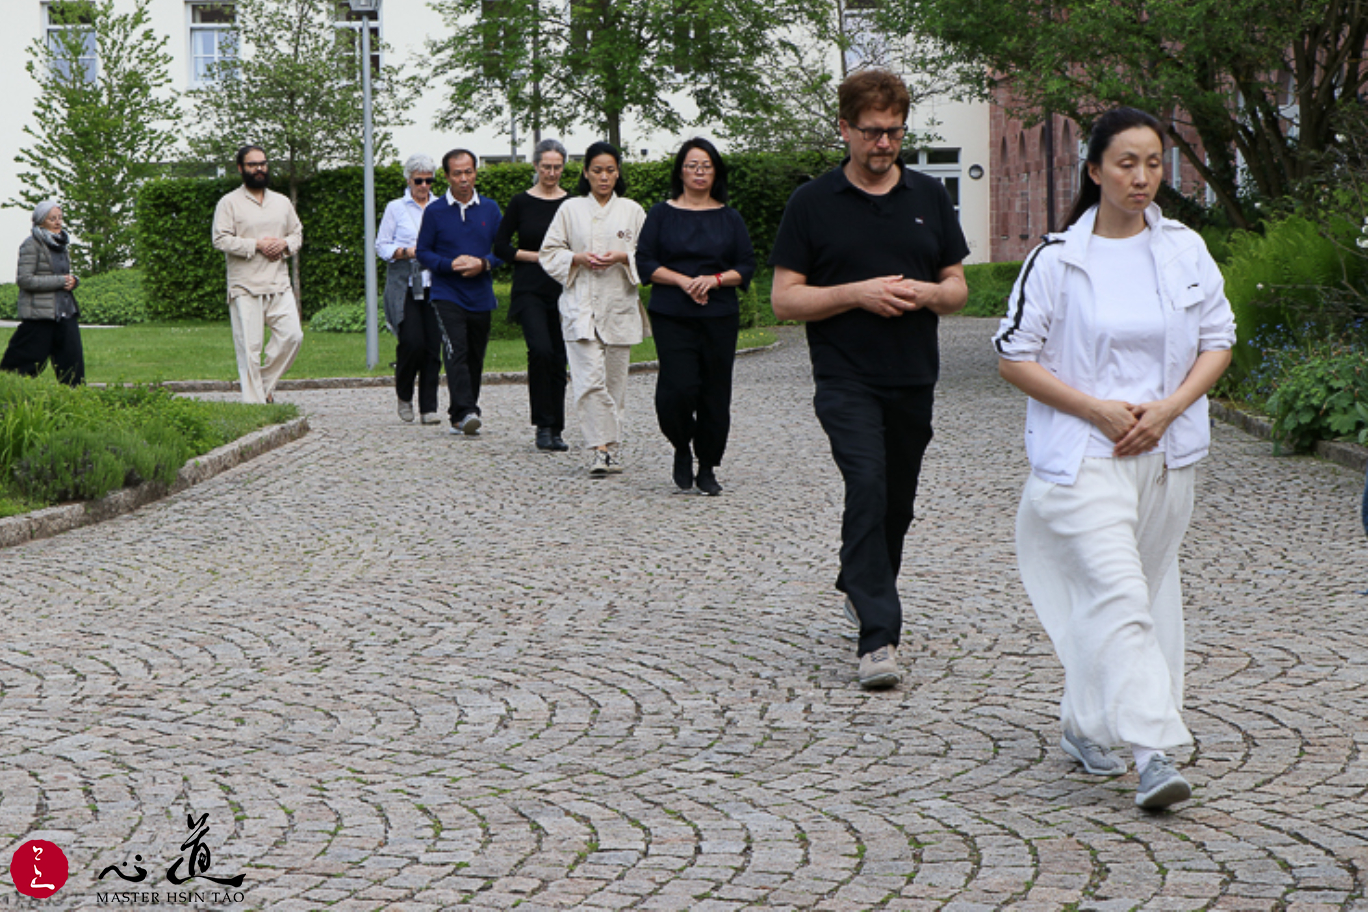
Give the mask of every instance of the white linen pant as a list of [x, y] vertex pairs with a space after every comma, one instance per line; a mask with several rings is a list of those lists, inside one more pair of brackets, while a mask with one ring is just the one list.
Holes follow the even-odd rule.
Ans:
[[1065, 730], [1108, 747], [1124, 743], [1163, 750], [1193, 741], [1180, 715], [1183, 698], [1184, 633], [1177, 553], [1192, 514], [1195, 467], [1164, 471], [1163, 453], [1124, 458], [1085, 458], [1074, 485], [1051, 484], [1032, 475], [1025, 486], [1017, 518], [1016, 543], [1023, 584], [1065, 670], [1065, 683], [1060, 715]]
[[[288, 291], [262, 296], [243, 295], [231, 298], [229, 309], [243, 402], [263, 403], [272, 395], [278, 381], [294, 361], [302, 342], [302, 331], [294, 294]], [[265, 363], [261, 360], [264, 326], [269, 326], [271, 335], [265, 351]]]
[[594, 448], [605, 446], [615, 450], [621, 442], [625, 413], [625, 400], [631, 347], [627, 345], [608, 345], [596, 336], [594, 340], [567, 340], [566, 347], [576, 408], [585, 447]]

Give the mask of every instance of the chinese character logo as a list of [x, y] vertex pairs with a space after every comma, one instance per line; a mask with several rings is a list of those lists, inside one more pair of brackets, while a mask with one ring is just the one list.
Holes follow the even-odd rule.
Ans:
[[41, 899], [50, 898], [67, 882], [69, 869], [68, 860], [60, 847], [46, 840], [29, 840], [13, 853], [10, 869], [11, 877], [20, 894]]

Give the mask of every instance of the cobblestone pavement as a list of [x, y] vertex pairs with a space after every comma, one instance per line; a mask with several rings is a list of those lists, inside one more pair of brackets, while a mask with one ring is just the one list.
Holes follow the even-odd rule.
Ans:
[[[1026, 470], [1020, 439], [1025, 401], [996, 377], [987, 321], [946, 320], [937, 425], [903, 573], [905, 682], [894, 692], [863, 694], [855, 684], [854, 646], [833, 592], [841, 487], [814, 415], [802, 341], [738, 362], [734, 428], [719, 499], [671, 493], [669, 451], [653, 427], [653, 374], [632, 377], [626, 475], [591, 482], [579, 456], [535, 452], [520, 385], [485, 389], [486, 433], [472, 440], [397, 421], [389, 390], [290, 393], [312, 416], [309, 437], [123, 519], [1, 552], [0, 831], [5, 859], [28, 838], [55, 841], [71, 861], [71, 880], [43, 909], [82, 909], [137, 890], [125, 907], [195, 889], [204, 909], [227, 906], [204, 877], [173, 887], [165, 869], [188, 853], [186, 815], [208, 815], [209, 876], [245, 876], [232, 906], [267, 909], [831, 909], [1368, 909], [1368, 595], [1368, 564], [1356, 511], [1361, 479], [1326, 463], [1271, 457], [1269, 446], [1221, 425], [1201, 480], [1196, 516], [1183, 553], [1189, 631], [1188, 722], [1198, 742], [1187, 768], [1196, 796], [1174, 813], [1150, 816], [1133, 807], [1134, 773], [1113, 781], [1081, 776], [1056, 747], [1060, 669], [1018, 583], [1012, 544], [1013, 513]], [[150, 868], [141, 885], [97, 872]]]

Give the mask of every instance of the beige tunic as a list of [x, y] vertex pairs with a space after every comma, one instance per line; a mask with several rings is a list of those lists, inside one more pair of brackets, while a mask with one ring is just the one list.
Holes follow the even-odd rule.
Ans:
[[223, 196], [216, 207], [212, 232], [213, 247], [225, 252], [227, 264], [227, 284], [229, 300], [242, 295], [260, 296], [280, 293], [291, 289], [286, 257], [273, 262], [257, 251], [256, 241], [267, 236], [286, 240], [289, 255], [295, 255], [302, 244], [302, 226], [288, 197], [266, 189], [260, 203], [243, 186]]
[[[635, 247], [646, 215], [637, 202], [614, 195], [601, 207], [591, 195], [568, 200], [557, 211], [540, 249], [539, 260], [545, 272], [564, 286], [559, 303], [564, 338], [568, 341], [594, 340], [596, 336], [609, 345], [632, 345], [641, 341], [645, 333], [638, 291], [639, 280], [635, 263]], [[628, 261], [602, 270], [593, 270], [573, 265], [574, 254], [583, 252], [603, 254], [616, 251], [626, 251]]]

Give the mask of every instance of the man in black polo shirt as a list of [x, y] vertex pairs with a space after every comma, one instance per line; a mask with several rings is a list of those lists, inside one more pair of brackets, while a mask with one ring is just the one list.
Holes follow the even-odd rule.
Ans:
[[850, 154], [841, 166], [796, 190], [787, 205], [769, 261], [775, 268], [771, 305], [779, 319], [805, 321], [816, 388], [814, 406], [846, 485], [837, 588], [846, 594], [845, 615], [859, 626], [860, 685], [866, 688], [893, 687], [900, 679], [895, 658], [903, 620], [897, 585], [905, 534], [911, 522], [921, 459], [930, 440], [934, 385], [938, 375], [937, 315], [958, 312], [968, 300], [962, 261], [969, 251], [948, 193], [938, 181], [905, 168], [898, 158], [911, 100], [901, 79], [887, 71], [865, 70], [848, 77], [839, 88], [839, 127]]

